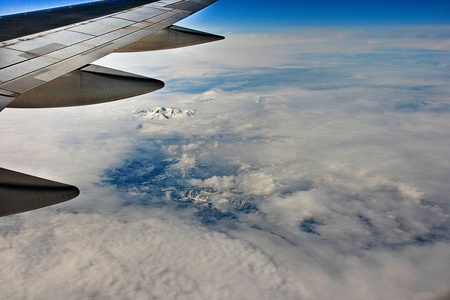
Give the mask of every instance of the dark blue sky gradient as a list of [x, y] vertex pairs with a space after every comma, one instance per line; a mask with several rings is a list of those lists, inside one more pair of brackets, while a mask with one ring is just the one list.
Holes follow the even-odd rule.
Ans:
[[[382, 0], [370, 1], [356, 1], [352, 0], [342, 1], [323, 0], [311, 1], [288, 0], [284, 1], [265, 0], [253, 1], [231, 0], [220, 0], [203, 12], [192, 17], [194, 22], [207, 25], [212, 24], [216, 26], [226, 26], [234, 29], [239, 28], [251, 28], [251, 32], [259, 28], [263, 29], [279, 27], [322, 26], [367, 26], [374, 25], [378, 26], [389, 25], [437, 25], [450, 24], [450, 1], [403, 0], [391, 1]], [[2, 15], [20, 12], [92, 1], [78, 0], [45, 0], [41, 1], [29, 0], [9, 0], [0, 2], [0, 11]]]
[[50, 8], [70, 5], [82, 3], [95, 2], [91, 0], [6, 0], [4, 1], [0, 1], [0, 15], [6, 15], [36, 10], [40, 10]]
[[396, 1], [386, 1], [382, 0], [372, 1], [354, 1], [350, 0], [344, 1], [321, 0], [315, 1], [279, 1], [267, 0], [251, 1], [221, 0], [208, 9], [208, 15], [214, 15], [214, 21], [223, 24], [234, 24], [265, 27], [278, 26], [286, 27], [309, 26], [325, 26], [380, 25], [425, 25], [450, 24], [450, 1], [430, 1], [416, 0], [406, 1], [402, 0]]

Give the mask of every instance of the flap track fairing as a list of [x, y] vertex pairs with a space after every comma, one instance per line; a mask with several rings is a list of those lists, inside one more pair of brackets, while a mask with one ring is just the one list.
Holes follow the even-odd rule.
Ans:
[[164, 83], [159, 80], [117, 70], [94, 65], [88, 65], [80, 69], [73, 71], [47, 83], [18, 96], [8, 107], [15, 108], [42, 108], [57, 107], [76, 106], [94, 104], [108, 102], [127, 98], [155, 91], [164, 87]]
[[140, 52], [157, 50], [170, 49], [195, 45], [205, 43], [216, 41], [224, 39], [225, 37], [208, 33], [172, 25], [149, 36], [125, 47], [116, 51], [117, 52]]
[[0, 217], [36, 209], [63, 202], [74, 198], [79, 195], [79, 190], [74, 186], [56, 182], [6, 169], [0, 168]]

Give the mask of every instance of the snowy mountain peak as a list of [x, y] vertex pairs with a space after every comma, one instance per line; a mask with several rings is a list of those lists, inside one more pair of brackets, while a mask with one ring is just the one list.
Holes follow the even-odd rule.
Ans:
[[177, 108], [167, 107], [159, 107], [154, 109], [136, 110], [133, 115], [147, 119], [156, 119], [160, 120], [165, 119], [169, 119], [175, 117], [180, 117], [185, 116], [190, 117], [194, 115], [195, 114], [195, 110], [181, 110]]

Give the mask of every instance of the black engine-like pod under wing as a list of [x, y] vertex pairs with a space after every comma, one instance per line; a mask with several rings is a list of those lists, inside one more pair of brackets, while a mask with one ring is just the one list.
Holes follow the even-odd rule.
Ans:
[[195, 30], [172, 25], [172, 26], [161, 30], [147, 37], [116, 51], [117, 52], [137, 52], [170, 49], [195, 45], [216, 41], [224, 39], [224, 37], [222, 36], [212, 34]]
[[36, 209], [63, 202], [74, 198], [79, 195], [79, 191], [77, 187], [52, 181], [6, 169], [0, 168], [0, 217]]
[[84, 67], [71, 72], [18, 96], [8, 107], [15, 108], [42, 108], [57, 107], [76, 106], [94, 104], [108, 102], [127, 98], [155, 91], [165, 86], [162, 81], [130, 73], [104, 67], [93, 65], [88, 65]]

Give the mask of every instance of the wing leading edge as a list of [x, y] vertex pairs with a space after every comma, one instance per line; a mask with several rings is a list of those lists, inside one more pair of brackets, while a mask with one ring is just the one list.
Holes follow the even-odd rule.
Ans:
[[[96, 2], [29, 13], [0, 17], [0, 111], [6, 107], [27, 108], [73, 106], [100, 103], [122, 99], [154, 91], [163, 87], [164, 83], [158, 80], [90, 64], [93, 61], [113, 52], [133, 52], [166, 49], [187, 46], [219, 40], [224, 37], [171, 25], [176, 22], [208, 6], [218, 0], [106, 0]], [[76, 187], [0, 168], [0, 216], [8, 215], [35, 209], [69, 200], [77, 196], [80, 192]]]

